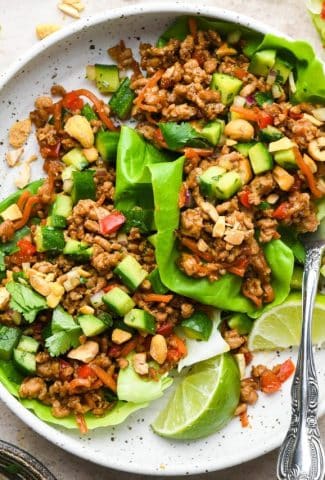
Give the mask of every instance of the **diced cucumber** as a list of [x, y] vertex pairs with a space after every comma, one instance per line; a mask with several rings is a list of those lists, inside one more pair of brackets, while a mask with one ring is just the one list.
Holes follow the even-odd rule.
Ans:
[[56, 198], [53, 205], [52, 210], [52, 215], [53, 215], [61, 216], [67, 218], [71, 215], [73, 206], [71, 197], [67, 195], [63, 194], [59, 194]]
[[224, 129], [224, 121], [220, 120], [215, 120], [215, 121], [207, 123], [202, 129], [199, 133], [208, 140], [210, 144], [214, 146], [218, 145], [219, 142]]
[[13, 359], [16, 366], [19, 370], [26, 374], [32, 374], [36, 373], [36, 355], [32, 353], [16, 349], [14, 349], [13, 354]]
[[21, 332], [19, 329], [5, 326], [6, 325], [0, 325], [0, 360], [11, 360], [13, 352], [18, 343], [21, 336]]
[[112, 312], [118, 315], [123, 316], [127, 314], [135, 305], [135, 303], [131, 297], [119, 287], [115, 287], [103, 296], [103, 301]]
[[135, 92], [130, 88], [130, 78], [124, 78], [121, 83], [118, 89], [112, 96], [109, 102], [110, 110], [111, 108], [112, 113], [122, 120], [125, 120], [130, 114], [135, 96]]
[[73, 178], [73, 185], [71, 195], [72, 200], [74, 205], [81, 199], [87, 199], [96, 200], [96, 187], [93, 176], [95, 172], [91, 170], [81, 172], [77, 171], [72, 172]]
[[128, 255], [120, 262], [114, 270], [114, 272], [122, 281], [126, 285], [130, 291], [134, 291], [143, 281], [148, 275], [148, 273], [132, 255]]
[[70, 166], [74, 167], [78, 170], [80, 171], [82, 170], [89, 165], [89, 163], [82, 151], [82, 150], [78, 148], [74, 148], [68, 152], [62, 157], [62, 161], [68, 166]]
[[124, 317], [124, 323], [130, 327], [138, 329], [138, 330], [154, 334], [156, 330], [156, 326], [155, 317], [146, 311], [144, 310], [134, 308], [127, 313]]
[[77, 319], [82, 330], [84, 334], [88, 337], [94, 336], [98, 335], [106, 330], [107, 330], [108, 326], [103, 320], [93, 315], [87, 314], [83, 315], [78, 315]]
[[56, 229], [52, 227], [38, 225], [36, 228], [35, 237], [35, 241], [36, 247], [38, 252], [52, 251], [53, 252], [62, 252], [64, 248], [65, 244], [64, 235], [62, 230]]
[[285, 169], [297, 169], [297, 166], [295, 154], [293, 148], [288, 148], [290, 149], [281, 150], [274, 152], [274, 161]]
[[87, 103], [82, 107], [81, 111], [81, 115], [83, 115], [89, 121], [93, 120], [97, 120], [98, 118], [97, 114], [96, 114], [91, 106]]
[[252, 58], [251, 62], [248, 69], [250, 73], [261, 76], [267, 76], [275, 63], [276, 57], [276, 50], [266, 49], [255, 53]]
[[255, 144], [256, 146], [256, 142], [249, 142], [245, 143], [238, 143], [233, 146], [233, 148], [237, 150], [238, 152], [247, 157], [248, 157], [249, 151]]
[[151, 284], [152, 289], [155, 293], [160, 294], [164, 294], [168, 292], [169, 290], [162, 282], [160, 276], [158, 268], [155, 268], [147, 277]]
[[266, 142], [267, 143], [276, 141], [284, 137], [284, 135], [280, 130], [270, 125], [265, 128], [261, 129], [259, 132], [259, 138], [262, 142]]
[[38, 341], [33, 338], [29, 336], [22, 335], [19, 342], [17, 346], [17, 349], [23, 351], [31, 353], [36, 353], [40, 345]]
[[118, 132], [104, 131], [98, 131], [96, 135], [95, 145], [102, 159], [106, 161], [110, 160], [115, 161], [117, 153], [117, 148], [120, 134]]
[[221, 175], [225, 173], [225, 169], [217, 166], [211, 166], [199, 176], [199, 180], [200, 190], [203, 195], [210, 198], [215, 198], [215, 182]]
[[91, 257], [93, 252], [93, 248], [89, 246], [86, 242], [69, 239], [66, 243], [63, 252], [64, 254], [69, 255], [75, 258], [76, 260], [81, 261], [87, 261]]
[[234, 98], [239, 92], [242, 86], [242, 81], [235, 77], [226, 74], [218, 73], [213, 73], [210, 87], [215, 90], [219, 90], [221, 94], [221, 101], [224, 105], [228, 105], [232, 103]]
[[118, 89], [120, 81], [119, 80], [119, 71], [116, 65], [94, 64], [96, 65], [88, 65], [86, 69], [86, 74], [87, 78], [91, 80], [95, 80], [96, 85], [100, 92], [105, 93], [113, 93]]
[[65, 217], [57, 215], [53, 215], [53, 214], [47, 218], [46, 225], [50, 227], [57, 228], [65, 228], [67, 224], [67, 221]]
[[181, 325], [187, 337], [195, 339], [207, 341], [211, 335], [212, 327], [212, 321], [205, 313], [201, 311], [194, 312], [188, 319], [182, 320]]
[[274, 64], [272, 68], [277, 74], [276, 81], [281, 84], [283, 84], [287, 81], [291, 71], [292, 71], [293, 67], [289, 62], [278, 57], [277, 57]]
[[125, 324], [124, 319], [120, 318], [116, 318], [113, 323], [113, 327], [118, 329], [123, 330], [132, 334], [133, 336], [136, 332], [137, 331], [133, 328]]
[[249, 159], [253, 170], [256, 175], [262, 173], [266, 171], [272, 170], [273, 166], [273, 159], [266, 146], [263, 143], [259, 142], [249, 150]]
[[223, 200], [229, 199], [231, 197], [239, 190], [240, 190], [242, 186], [242, 182], [241, 177], [239, 173], [235, 171], [228, 171], [216, 179], [214, 186], [215, 194], [216, 198]]
[[236, 329], [237, 331], [240, 335], [244, 335], [248, 334], [251, 330], [253, 326], [253, 322], [251, 318], [249, 318], [246, 314], [242, 313], [236, 313], [228, 320], [228, 324], [231, 329]]

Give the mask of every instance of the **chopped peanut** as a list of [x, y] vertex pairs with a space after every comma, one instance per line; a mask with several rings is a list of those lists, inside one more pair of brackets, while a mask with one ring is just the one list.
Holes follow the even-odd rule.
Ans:
[[10, 298], [10, 294], [5, 287], [0, 287], [0, 310], [4, 310], [7, 308]]
[[86, 305], [82, 306], [79, 310], [79, 311], [81, 314], [90, 315], [94, 314], [95, 310], [91, 306]]
[[216, 238], [220, 238], [224, 235], [225, 231], [225, 223], [226, 217], [224, 216], [219, 216], [213, 228], [212, 232], [212, 236]]
[[150, 345], [150, 354], [153, 359], [160, 365], [164, 363], [167, 357], [167, 344], [164, 336], [157, 334], [152, 337]]
[[42, 24], [38, 24], [36, 27], [36, 34], [39, 40], [41, 40], [55, 32], [62, 28], [58, 25], [56, 24], [44, 23]]
[[67, 357], [73, 359], [78, 360], [82, 362], [87, 363], [91, 362], [97, 356], [99, 352], [99, 346], [97, 342], [91, 341], [86, 341], [84, 344], [70, 351], [67, 355]]
[[31, 131], [31, 121], [29, 118], [17, 122], [13, 124], [9, 131], [9, 142], [11, 146], [15, 148], [19, 148], [23, 146], [27, 139]]
[[295, 180], [293, 176], [289, 174], [286, 170], [279, 166], [276, 166], [273, 171], [273, 175], [274, 179], [279, 186], [281, 190], [285, 191], [289, 191], [293, 185]]
[[147, 375], [149, 371], [149, 366], [147, 362], [146, 361], [146, 353], [138, 353], [133, 356], [133, 365], [135, 372], [139, 374], [140, 375]]
[[34, 290], [35, 290], [41, 295], [47, 297], [51, 294], [51, 291], [50, 284], [37, 273], [33, 270], [29, 270], [29, 281]]
[[97, 160], [99, 155], [97, 149], [94, 147], [90, 147], [92, 148], [87, 148], [83, 149], [83, 153], [88, 161], [89, 162], [91, 163], [96, 161]]
[[63, 129], [73, 138], [80, 142], [83, 147], [88, 149], [92, 147], [94, 143], [94, 135], [90, 124], [88, 120], [84, 117], [80, 115], [74, 115], [68, 119]]
[[121, 329], [117, 328], [115, 328], [112, 333], [112, 337], [111, 337], [113, 342], [119, 345], [124, 343], [129, 340], [132, 336], [132, 334], [131, 333]]
[[241, 245], [241, 244], [244, 240], [245, 236], [244, 232], [239, 230], [233, 229], [231, 229], [227, 231], [224, 238], [226, 242], [231, 244], [232, 245]]
[[22, 147], [15, 150], [12, 150], [6, 153], [6, 161], [8, 166], [10, 167], [14, 167], [19, 161], [24, 151], [24, 148]]
[[52, 293], [50, 293], [46, 298], [47, 304], [49, 308], [55, 308], [60, 302], [62, 297], [60, 296], [55, 295]]
[[77, 9], [70, 5], [68, 5], [65, 3], [60, 3], [58, 6], [59, 9], [64, 13], [74, 18], [79, 19], [80, 17], [80, 15]]

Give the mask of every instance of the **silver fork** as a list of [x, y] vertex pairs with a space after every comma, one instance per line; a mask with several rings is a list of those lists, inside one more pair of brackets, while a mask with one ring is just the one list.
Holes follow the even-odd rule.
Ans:
[[292, 413], [290, 426], [280, 450], [277, 468], [277, 480], [323, 480], [325, 471], [324, 453], [321, 442], [317, 419], [318, 401], [319, 393], [312, 346], [311, 331], [313, 311], [318, 284], [322, 255], [325, 248], [325, 218], [315, 234], [301, 236], [306, 249], [306, 259], [303, 276], [302, 297], [302, 314], [303, 318], [301, 342], [299, 347], [298, 360], [291, 390], [292, 406]]

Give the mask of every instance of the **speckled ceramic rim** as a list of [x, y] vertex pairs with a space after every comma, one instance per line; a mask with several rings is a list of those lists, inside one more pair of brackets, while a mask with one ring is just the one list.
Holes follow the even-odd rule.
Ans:
[[[117, 19], [123, 16], [134, 16], [139, 14], [164, 13], [177, 16], [181, 14], [204, 15], [239, 24], [263, 33], [271, 33], [289, 39], [290, 37], [263, 23], [246, 16], [224, 9], [213, 7], [191, 5], [176, 0], [172, 3], [143, 4], [108, 10], [90, 17], [86, 17], [69, 25], [63, 29], [53, 34], [37, 44], [11, 66], [6, 73], [0, 75], [0, 90], [30, 61], [57, 43], [86, 28]], [[56, 445], [75, 455], [104, 466], [109, 466], [95, 459], [92, 454], [88, 454], [86, 449], [81, 452], [79, 441], [72, 438], [68, 438], [59, 430], [42, 421], [29, 411], [6, 390], [4, 386], [0, 383], [0, 397], [9, 408], [26, 424], [35, 431]], [[209, 471], [218, 470], [237, 465], [258, 457], [280, 446], [285, 432], [283, 434], [271, 438], [268, 445], [257, 445], [254, 449], [237, 451], [235, 456], [223, 458], [216, 458], [214, 463], [209, 463]], [[133, 473], [153, 475], [170, 475], [168, 476], [203, 473], [206, 471], [206, 465], [202, 464], [201, 469], [193, 470], [189, 464], [182, 466], [175, 466], [174, 470], [170, 469], [166, 472], [162, 471], [158, 472], [149, 468], [144, 464], [137, 468], [133, 464], [132, 469], [127, 463], [123, 463], [123, 458], [110, 458], [109, 467], [118, 470], [129, 471]], [[325, 414], [325, 401], [319, 411], [320, 415]]]
[[[49, 471], [49, 470], [31, 455], [25, 451], [9, 443], [0, 440], [0, 472], [8, 476], [8, 478], [24, 480], [56, 480], [54, 476]], [[5, 467], [13, 466], [18, 468], [17, 473], [9, 474]]]

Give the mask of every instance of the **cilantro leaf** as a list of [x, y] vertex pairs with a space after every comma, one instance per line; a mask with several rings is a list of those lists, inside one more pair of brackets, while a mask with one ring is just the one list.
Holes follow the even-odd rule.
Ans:
[[51, 326], [51, 330], [53, 334], [59, 332], [73, 329], [78, 326], [77, 325], [72, 316], [73, 315], [68, 314], [61, 306], [59, 306], [54, 309], [52, 319]]
[[12, 281], [6, 285], [6, 288], [11, 295], [10, 308], [23, 314], [24, 317], [27, 322], [31, 323], [35, 320], [36, 316], [40, 311], [48, 308], [46, 301], [46, 299], [30, 288], [22, 284]]
[[60, 331], [55, 333], [46, 339], [45, 344], [51, 356], [55, 357], [65, 353], [71, 348], [77, 347], [80, 343], [79, 338], [82, 333], [81, 329], [77, 325], [72, 329], [64, 331]]
[[177, 150], [182, 148], [186, 146], [190, 147], [205, 148], [210, 147], [209, 143], [198, 131], [193, 128], [189, 122], [183, 122], [179, 124], [175, 122], [168, 122], [164, 123], [158, 123], [163, 136], [169, 148], [173, 150]]

